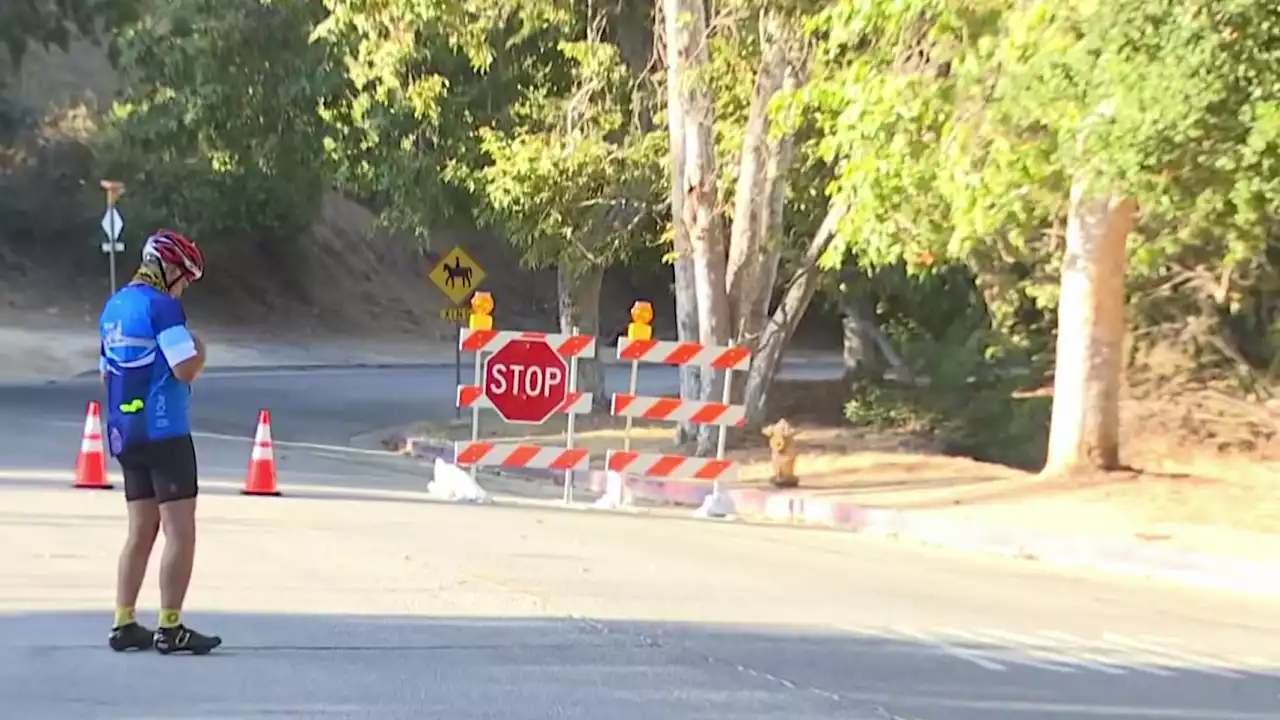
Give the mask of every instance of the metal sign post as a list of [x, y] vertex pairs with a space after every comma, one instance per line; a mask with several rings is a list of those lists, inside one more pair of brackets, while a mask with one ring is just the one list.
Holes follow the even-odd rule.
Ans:
[[[455, 386], [462, 385], [461, 347], [462, 333], [462, 326], [457, 324], [456, 328], [454, 344], [455, 354]], [[462, 408], [458, 405], [455, 409], [455, 418], [460, 420], [462, 412]]]
[[116, 254], [124, 251], [125, 245], [119, 240], [125, 222], [116, 207], [116, 203], [124, 191], [124, 182], [103, 179], [100, 184], [106, 194], [106, 210], [101, 221], [101, 226], [106, 239], [101, 244], [101, 251], [108, 255], [111, 294], [115, 294], [117, 287]]
[[[468, 329], [485, 331], [492, 330], [493, 322], [492, 314], [494, 307], [492, 296], [487, 292], [477, 292], [472, 295], [470, 302], [472, 312], [468, 319]], [[483, 347], [475, 349], [474, 356], [474, 365], [473, 382], [478, 386], [483, 382]], [[479, 439], [479, 405], [472, 408], [471, 429], [471, 441], [474, 445]], [[475, 482], [478, 472], [478, 465], [471, 465], [470, 470], [471, 479]], [[459, 349], [461, 346], [462, 334], [459, 330]], [[459, 350], [458, 371], [459, 375], [461, 363]]]
[[[460, 346], [463, 326], [469, 323], [470, 309], [461, 303], [481, 284], [486, 276], [485, 271], [465, 252], [461, 246], [457, 246], [444, 256], [428, 271], [427, 278], [456, 306], [442, 308], [440, 312], [440, 320], [457, 324], [457, 330], [455, 334], [455, 372], [457, 385], [462, 385], [462, 367]], [[461, 418], [461, 407], [456, 407], [456, 417]]]
[[[574, 496], [573, 479], [573, 473], [572, 469], [565, 469], [564, 474], [564, 481], [562, 502], [567, 506], [572, 504]], [[576, 354], [569, 358], [568, 393], [573, 393], [577, 391], [577, 377], [579, 369], [579, 360]], [[569, 413], [567, 417], [566, 444], [566, 449], [573, 450], [576, 413]], [[579, 327], [575, 325], [571, 331], [573, 336], [579, 335]]]

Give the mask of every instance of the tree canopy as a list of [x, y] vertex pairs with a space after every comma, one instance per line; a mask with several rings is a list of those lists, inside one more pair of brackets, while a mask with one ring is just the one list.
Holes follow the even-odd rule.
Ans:
[[[1213, 277], [1255, 278], [1267, 265], [1265, 249], [1276, 233], [1268, 209], [1277, 206], [1277, 84], [1280, 80], [1279, 26], [1263, 3], [1118, 0], [1110, 3], [836, 3], [813, 21], [825, 38], [823, 63], [832, 69], [808, 100], [829, 118], [826, 157], [842, 160], [833, 191], [849, 198], [852, 209], [827, 260], [836, 265], [848, 257], [879, 265], [936, 258], [987, 265], [1050, 263], [1063, 228], [1071, 183], [1083, 178], [1094, 187], [1119, 188], [1138, 199], [1142, 210], [1141, 241], [1130, 246], [1134, 280], [1166, 275], [1174, 268], [1215, 284]], [[1038, 288], [1041, 302], [1053, 303], [1052, 289]], [[1237, 295], [1241, 286], [1231, 282], [1219, 295]]]
[[744, 391], [759, 410], [777, 362], [813, 296], [880, 329], [879, 344], [905, 347], [903, 365], [933, 375], [962, 352], [966, 369], [998, 360], [1046, 369], [1063, 327], [1055, 323], [1066, 278], [1078, 269], [1095, 282], [1088, 202], [1119, 218], [1119, 275], [1134, 343], [1177, 340], [1203, 365], [1260, 371], [1280, 365], [1280, 251], [1274, 210], [1280, 203], [1280, 20], [1262, 0], [1126, 0], [1074, 2], [982, 0], [645, 1], [523, 0], [509, 4], [456, 0], [73, 0], [8, 4], [0, 12], [0, 37], [16, 60], [32, 44], [63, 44], [76, 32], [108, 39], [126, 86], [96, 147], [102, 169], [165, 191], [147, 196], [148, 211], [217, 238], [293, 239], [315, 218], [323, 191], [331, 186], [372, 206], [390, 223], [425, 237], [450, 222], [494, 228], [533, 267], [561, 270], [563, 322], [593, 324], [603, 270], [627, 263], [671, 262], [681, 338], [750, 344], [765, 360]]

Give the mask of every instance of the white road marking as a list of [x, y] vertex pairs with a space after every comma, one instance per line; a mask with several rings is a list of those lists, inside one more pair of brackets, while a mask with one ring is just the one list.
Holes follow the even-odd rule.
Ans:
[[[1250, 656], [1225, 655], [1218, 653], [1210, 653], [1187, 649], [1184, 653], [1181, 649], [1173, 648], [1172, 652], [1191, 657], [1198, 658], [1202, 664], [1192, 669], [1202, 672], [1205, 662], [1220, 671], [1238, 671], [1247, 673], [1280, 676], [1280, 659], [1249, 655]], [[1179, 641], [1169, 639], [1168, 643], [1175, 646], [1182, 645]], [[1150, 642], [1151, 638], [1142, 635], [1143, 642]]]
[[[979, 633], [951, 628], [939, 629], [939, 634], [948, 638], [957, 637], [979, 646], [983, 646], [981, 650], [970, 647], [963, 648], [967, 653], [996, 658], [1003, 662], [1030, 666], [1061, 673], [1073, 674], [1078, 672], [1075, 668], [1056, 660], [1051, 662], [1044, 659], [1036, 660], [1025, 656], [1018, 652], [1019, 648], [1004, 647]], [[942, 643], [949, 647], [955, 647], [947, 643]]]
[[1105, 659], [1099, 661], [1096, 655], [1077, 648], [1066, 654], [1061, 648], [1061, 643], [1049, 642], [1050, 638], [1047, 634], [1042, 632], [1038, 635], [1023, 635], [995, 629], [984, 630], [987, 635], [1004, 640], [1015, 645], [1020, 650], [1054, 663], [1075, 665], [1106, 674], [1117, 675], [1127, 674], [1125, 670], [1107, 663]]
[[[1052, 662], [1060, 662], [1067, 665], [1077, 665], [1109, 675], [1125, 675], [1125, 670], [1115, 664], [1110, 657], [1103, 657], [1080, 646], [1079, 640], [1061, 632], [1056, 639], [1052, 634], [1043, 631], [1033, 635], [1024, 635], [997, 630], [987, 630], [987, 634], [1015, 644], [1020, 650]], [[1065, 643], [1073, 644], [1069, 651], [1061, 645]]]
[[952, 656], [991, 671], [1006, 671], [1005, 666], [988, 658], [983, 654], [972, 652], [964, 648], [954, 646], [941, 641], [927, 634], [907, 629], [897, 628], [895, 633], [915, 638], [921, 642], [932, 646]]
[[[388, 457], [405, 458], [405, 456], [385, 450], [375, 450], [333, 445], [302, 442], [277, 440], [273, 439], [273, 446], [285, 448], [299, 448], [324, 451], [341, 455], [367, 455]], [[191, 433], [193, 437], [251, 443], [253, 440], [253, 436], [241, 436], [197, 431]]]
[[1132, 664], [1132, 658], [1115, 656], [1093, 652], [1094, 644], [1090, 641], [1065, 633], [1054, 631], [1040, 631], [1041, 635], [1072, 646], [1072, 653], [1104, 665], [1113, 670], [1120, 666], [1127, 670], [1132, 670], [1149, 674], [1166, 677], [1175, 676], [1175, 672], [1160, 667], [1143, 664]]
[[1171, 662], [1180, 670], [1193, 671], [1230, 678], [1242, 678], [1242, 674], [1223, 668], [1209, 666], [1205, 662], [1208, 658], [1185, 653], [1111, 633], [1104, 633], [1103, 638], [1114, 645], [1124, 647], [1128, 652], [1136, 651], [1149, 660], [1167, 665]]
[[1173, 677], [1181, 673], [1202, 673], [1228, 678], [1243, 678], [1243, 671], [1272, 675], [1280, 673], [1277, 663], [1257, 657], [1240, 658], [1230, 661], [1249, 668], [1228, 669], [1224, 660], [1209, 655], [1165, 647], [1178, 642], [1172, 639], [1159, 644], [1144, 636], [1140, 639], [1106, 632], [1100, 640], [1091, 640], [1060, 631], [1044, 630], [1023, 634], [997, 629], [963, 630], [955, 628], [935, 628], [924, 630], [898, 626], [873, 629], [846, 627], [842, 630], [870, 637], [902, 637], [914, 640], [944, 654], [990, 671], [1003, 672], [1011, 665], [1022, 665], [1060, 673], [1099, 672], [1111, 675], [1124, 675], [1131, 671], [1163, 677]]
[[[284, 448], [298, 448], [328, 452], [336, 456], [349, 455], [364, 455], [403, 459], [410, 459], [404, 455], [385, 450], [368, 449], [345, 446], [278, 440], [273, 439], [273, 446]], [[233, 435], [198, 431], [194, 431], [190, 434], [196, 438], [200, 438], [247, 443], [252, 443], [254, 439], [253, 435]], [[58, 426], [83, 428], [84, 421], [50, 420], [41, 420], [43, 424]]]

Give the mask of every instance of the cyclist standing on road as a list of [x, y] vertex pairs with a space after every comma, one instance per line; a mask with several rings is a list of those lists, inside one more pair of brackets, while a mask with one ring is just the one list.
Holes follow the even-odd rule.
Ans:
[[[128, 512], [128, 537], [119, 560], [115, 619], [108, 644], [114, 651], [154, 648], [165, 655], [173, 652], [206, 653], [222, 644], [218, 637], [204, 635], [182, 625], [181, 612], [192, 573], [196, 536], [195, 517], [198, 489], [196, 454], [188, 419], [190, 386], [204, 369], [206, 354], [202, 341], [187, 329], [185, 313], [178, 299], [186, 288], [204, 275], [204, 260], [197, 246], [179, 233], [162, 229], [148, 238], [142, 252], [142, 262], [132, 281], [109, 298], [100, 317], [100, 368], [107, 395], [106, 432], [109, 449], [122, 468]], [[161, 609], [155, 634], [137, 622], [136, 603], [155, 541], [162, 526], [166, 537], [160, 572]]]

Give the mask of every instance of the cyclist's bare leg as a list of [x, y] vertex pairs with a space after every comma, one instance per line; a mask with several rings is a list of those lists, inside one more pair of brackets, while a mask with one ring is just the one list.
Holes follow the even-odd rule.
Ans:
[[163, 503], [158, 507], [165, 536], [165, 547], [163, 552], [160, 574], [161, 608], [180, 612], [183, 606], [192, 575], [196, 540], [195, 514], [197, 498], [187, 498]]
[[141, 587], [144, 581], [151, 554], [160, 529], [160, 514], [156, 500], [152, 498], [127, 502], [128, 520], [128, 536], [119, 557], [116, 602], [118, 608], [132, 608], [136, 606]]

